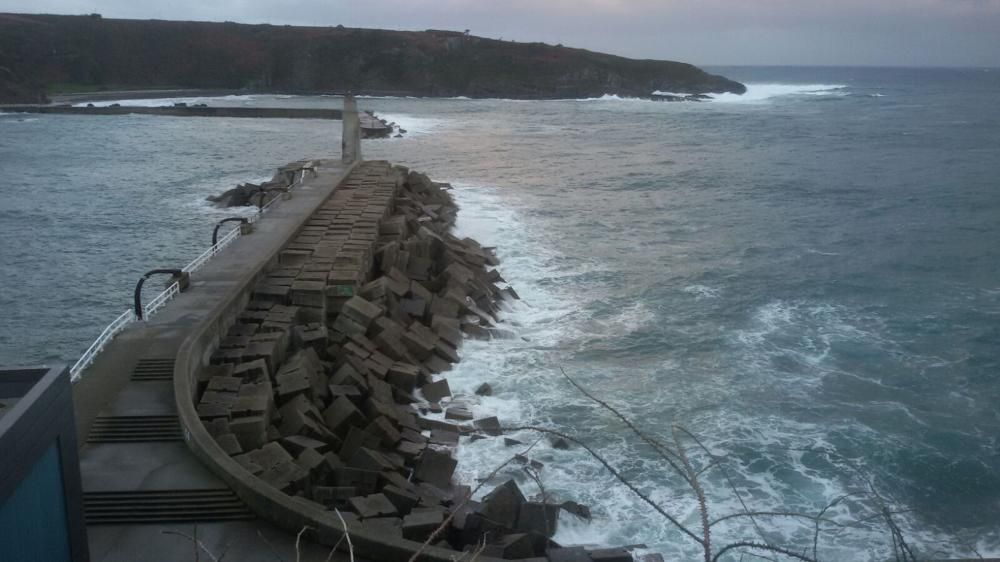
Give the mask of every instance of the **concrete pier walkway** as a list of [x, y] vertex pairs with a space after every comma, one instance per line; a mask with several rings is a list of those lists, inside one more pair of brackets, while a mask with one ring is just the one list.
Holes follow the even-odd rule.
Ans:
[[[192, 455], [184, 442], [178, 421], [172, 381], [174, 359], [183, 339], [213, 311], [218, 303], [232, 298], [234, 292], [263, 271], [278, 252], [344, 179], [352, 167], [334, 161], [322, 161], [314, 176], [295, 189], [293, 196], [274, 205], [248, 236], [241, 237], [191, 277], [190, 287], [150, 320], [138, 322], [116, 337], [74, 387], [85, 511], [92, 561], [194, 560], [194, 537], [214, 556], [247, 562], [285, 560], [327, 560], [329, 549], [303, 543], [297, 557], [294, 536], [254, 517], [236, 495]], [[211, 559], [203, 549], [201, 559]], [[336, 555], [331, 560], [347, 559]]]

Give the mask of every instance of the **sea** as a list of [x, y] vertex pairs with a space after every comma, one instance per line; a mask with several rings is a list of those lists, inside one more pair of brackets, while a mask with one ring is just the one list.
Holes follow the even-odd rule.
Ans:
[[[522, 444], [464, 438], [458, 452], [458, 477], [472, 487], [517, 453], [536, 461], [534, 470], [516, 460], [505, 465], [491, 483], [514, 477], [529, 498], [577, 502], [591, 509], [590, 521], [562, 512], [555, 540], [563, 544], [641, 545], [672, 560], [701, 560], [701, 510], [689, 476], [703, 490], [714, 552], [738, 540], [775, 545], [827, 561], [885, 561], [904, 544], [922, 559], [1000, 556], [1000, 80], [1000, 69], [735, 67], [708, 69], [748, 84], [748, 92], [703, 102], [669, 103], [607, 96], [580, 100], [535, 101], [365, 97], [358, 103], [406, 129], [402, 138], [364, 141], [364, 156], [405, 165], [451, 185], [460, 209], [457, 233], [497, 248], [502, 274], [522, 298], [505, 306], [503, 338], [465, 343], [462, 360], [447, 376], [454, 394], [464, 394], [478, 417], [496, 415], [508, 427], [533, 426], [572, 436], [569, 448], [531, 429], [507, 435]], [[114, 316], [128, 308], [136, 279], [150, 268], [183, 266], [208, 247], [216, 220], [248, 214], [248, 209], [215, 209], [205, 198], [247, 181], [262, 181], [289, 160], [338, 156], [340, 122], [306, 120], [1, 114], [0, 127], [0, 365], [73, 363]], [[189, 102], [240, 106], [340, 107], [337, 96], [249, 96], [123, 101], [138, 105]], [[721, 560], [740, 560], [754, 550], [732, 549]], [[490, 397], [473, 393], [484, 381], [494, 389]]]

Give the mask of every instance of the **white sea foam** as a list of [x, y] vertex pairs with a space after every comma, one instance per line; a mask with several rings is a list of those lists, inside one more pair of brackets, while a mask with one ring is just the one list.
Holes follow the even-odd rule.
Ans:
[[[498, 189], [452, 181], [461, 208], [456, 234], [473, 237], [488, 246], [498, 246], [502, 274], [524, 298], [507, 313], [508, 326], [523, 338], [466, 342], [461, 351], [464, 360], [446, 375], [455, 394], [471, 401], [475, 417], [498, 415], [504, 425], [565, 426], [573, 421], [552, 419], [552, 407], [593, 407], [570, 388], [558, 372], [559, 358], [574, 351], [576, 341], [638, 330], [656, 318], [645, 303], [635, 302], [610, 315], [595, 318], [587, 312], [600, 296], [574, 292], [571, 278], [598, 264], [579, 263], [566, 272], [566, 262], [544, 243], [545, 234], [525, 218]], [[892, 448], [886, 437], [846, 418], [840, 427], [794, 421], [783, 417], [746, 414], [713, 406], [729, 391], [741, 391], [746, 383], [734, 384], [723, 379], [709, 399], [692, 394], [686, 401], [707, 403], [702, 407], [688, 409], [683, 421], [700, 435], [713, 455], [723, 458], [732, 453], [727, 469], [753, 510], [815, 513], [832, 499], [856, 490], [855, 472], [846, 466], [835, 475], [817, 467], [816, 455], [794, 448], [835, 452], [838, 446], [827, 436], [854, 432]], [[571, 499], [591, 507], [595, 519], [589, 523], [563, 512], [555, 540], [562, 544], [645, 544], [673, 559], [693, 559], [698, 546], [662, 520], [661, 516], [615, 479], [582, 449], [558, 450], [542, 439], [526, 455], [545, 464], [540, 475], [547, 491], [559, 501]], [[775, 301], [757, 309], [737, 338], [747, 351], [748, 378], [757, 377], [754, 360], [795, 351], [803, 362], [822, 367], [830, 347], [839, 341], [868, 342], [890, 349], [879, 318], [843, 306], [803, 301]], [[661, 461], [616, 424], [609, 424], [596, 447], [605, 460], [626, 474], [646, 494], [692, 528], [697, 529], [698, 505], [679, 479], [666, 472]], [[825, 517], [851, 527], [824, 526], [819, 543], [821, 560], [878, 560], [891, 549], [887, 534], [877, 518], [859, 525], [855, 522], [872, 513], [870, 504], [847, 499], [826, 512]], [[506, 448], [501, 439], [463, 440], [457, 454], [457, 478], [473, 486], [511, 456], [528, 448], [539, 436], [528, 431], [510, 435], [524, 444]], [[813, 521], [772, 517], [759, 521], [767, 531], [767, 540], [780, 544], [812, 545]], [[703, 479], [715, 517], [744, 510], [719, 471], [709, 471]], [[902, 513], [896, 519], [910, 542], [919, 545], [942, 545], [948, 536]], [[740, 539], [758, 539], [753, 523], [738, 517], [713, 530], [717, 544]], [[514, 477], [528, 497], [541, 492], [518, 464], [510, 464], [491, 485]], [[656, 400], [653, 388], [645, 396], [636, 396], [626, 403], [604, 396], [630, 417]], [[718, 297], [718, 290], [694, 284], [684, 289], [697, 299]], [[484, 381], [494, 386], [493, 397], [476, 397], [473, 390]], [[681, 371], [685, 362], [660, 361], [662, 370]], [[692, 444], [688, 454], [701, 465], [709, 459]], [[996, 537], [990, 537], [978, 548], [984, 553], [995, 552]], [[910, 416], [904, 405], [887, 401], [885, 408]], [[610, 423], [588, 415], [586, 423]], [[738, 464], [748, 454], [753, 466]], [[493, 487], [487, 484], [479, 493], [480, 497]], [[644, 419], [644, 425], [663, 421]]]
[[230, 101], [240, 101], [246, 104], [253, 102], [257, 97], [250, 95], [226, 95], [228, 96], [205, 97], [183, 97], [139, 99], [108, 100], [76, 103], [73, 107], [86, 107], [91, 104], [95, 107], [108, 107], [114, 104], [118, 104], [124, 107], [170, 107], [177, 103], [185, 103], [189, 105], [204, 103], [221, 100]]
[[829, 84], [790, 84], [768, 83], [746, 83], [747, 92], [741, 95], [732, 93], [716, 94], [712, 96], [713, 101], [725, 103], [756, 103], [768, 101], [777, 98], [792, 96], [845, 96], [849, 94], [846, 89], [847, 85]]
[[451, 121], [447, 119], [425, 117], [408, 114], [388, 114], [380, 112], [376, 112], [377, 117], [389, 123], [394, 123], [400, 128], [406, 131], [403, 138], [428, 135], [440, 132], [449, 126]]
[[684, 288], [684, 292], [695, 296], [696, 300], [719, 298], [720, 294], [719, 289], [703, 285], [695, 285], [691, 285]]

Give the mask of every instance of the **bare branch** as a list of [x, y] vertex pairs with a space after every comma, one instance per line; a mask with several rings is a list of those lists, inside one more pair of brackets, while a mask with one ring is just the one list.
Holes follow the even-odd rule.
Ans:
[[711, 528], [705, 494], [697, 475], [687, 456], [686, 451], [680, 440], [678, 426], [674, 425], [672, 429], [673, 438], [682, 464], [687, 473], [689, 482], [697, 497], [703, 533], [703, 549], [705, 562], [711, 562]]
[[300, 545], [301, 538], [304, 533], [308, 530], [313, 528], [307, 526], [303, 526], [303, 527], [296, 536], [295, 546], [296, 558], [296, 562], [300, 562], [301, 558]]
[[627, 418], [616, 409], [606, 402], [601, 400], [590, 393], [570, 377], [560, 365], [560, 371], [567, 380], [572, 385], [589, 399], [609, 411], [625, 424], [629, 429], [645, 442], [652, 447], [668, 462], [675, 472], [691, 484], [686, 471], [681, 468], [674, 459], [680, 460], [679, 455], [661, 442], [653, 437], [648, 435], [637, 427]]
[[341, 538], [346, 538], [348, 544], [349, 558], [350, 562], [354, 562], [354, 557], [353, 544], [352, 544], [347, 524], [339, 510], [339, 509], [334, 508], [334, 511], [339, 519], [344, 530], [344, 537]]

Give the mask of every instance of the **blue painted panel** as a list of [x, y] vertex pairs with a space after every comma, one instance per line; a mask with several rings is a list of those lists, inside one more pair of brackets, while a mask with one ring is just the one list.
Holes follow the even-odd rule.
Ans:
[[58, 447], [54, 442], [35, 464], [31, 471], [4, 503], [0, 505], [0, 560], [7, 562], [71, 562], [67, 524], [67, 516]]

